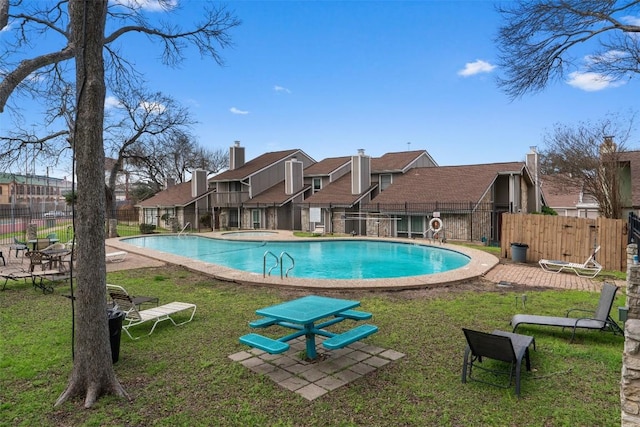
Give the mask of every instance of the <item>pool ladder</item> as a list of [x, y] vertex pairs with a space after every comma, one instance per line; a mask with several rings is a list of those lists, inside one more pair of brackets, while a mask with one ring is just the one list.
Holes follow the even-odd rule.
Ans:
[[178, 236], [185, 234], [185, 231], [188, 227], [193, 232], [192, 227], [190, 222], [187, 222], [182, 229], [178, 234]]
[[[295, 267], [295, 262], [292, 256], [285, 251], [281, 252], [280, 256], [278, 258], [272, 251], [266, 251], [263, 256], [263, 277], [270, 276], [273, 269], [280, 266], [280, 275], [281, 279], [284, 277], [288, 277], [289, 272]], [[283, 258], [286, 256], [291, 262], [291, 266], [283, 273]], [[270, 267], [267, 272], [267, 258], [272, 256], [275, 260], [275, 264]]]

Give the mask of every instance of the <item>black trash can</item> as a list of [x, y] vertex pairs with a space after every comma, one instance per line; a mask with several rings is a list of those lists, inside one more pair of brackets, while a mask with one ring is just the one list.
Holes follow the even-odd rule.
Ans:
[[526, 253], [527, 255], [528, 244], [522, 243], [511, 243], [511, 257], [514, 262], [519, 262], [526, 263]]
[[119, 359], [121, 336], [122, 325], [125, 313], [121, 311], [112, 309], [107, 310], [109, 324], [110, 344], [111, 347], [112, 363], [116, 363]]

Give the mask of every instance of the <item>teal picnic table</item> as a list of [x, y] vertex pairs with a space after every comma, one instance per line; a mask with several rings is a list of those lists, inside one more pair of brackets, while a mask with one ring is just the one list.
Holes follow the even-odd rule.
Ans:
[[240, 337], [241, 343], [275, 354], [281, 353], [289, 349], [287, 342], [303, 335], [305, 336], [307, 358], [316, 360], [317, 356], [315, 336], [319, 335], [327, 337], [323, 342], [324, 347], [330, 349], [338, 349], [368, 336], [378, 331], [377, 326], [365, 324], [361, 325], [339, 334], [328, 331], [325, 328], [348, 319], [355, 320], [365, 320], [371, 318], [372, 314], [352, 309], [361, 305], [359, 301], [340, 299], [312, 295], [256, 310], [257, 315], [265, 316], [248, 324], [254, 328], [263, 328], [274, 325], [278, 325], [296, 331], [278, 339], [274, 339], [258, 334], [252, 333]]

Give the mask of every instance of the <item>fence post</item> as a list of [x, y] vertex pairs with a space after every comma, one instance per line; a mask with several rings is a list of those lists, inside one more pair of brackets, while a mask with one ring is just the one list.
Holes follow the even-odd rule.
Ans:
[[118, 237], [117, 228], [117, 223], [118, 223], [117, 219], [110, 218], [109, 220], [108, 218], [108, 228], [107, 232], [108, 238], [113, 238]]
[[627, 272], [627, 296], [626, 301], [628, 310], [627, 315], [627, 319], [624, 325], [625, 335], [621, 381], [621, 389], [620, 393], [621, 403], [621, 426], [640, 426], [640, 265], [629, 265]]
[[35, 223], [29, 223], [27, 227], [27, 240], [33, 240], [37, 239], [37, 229], [38, 225]]

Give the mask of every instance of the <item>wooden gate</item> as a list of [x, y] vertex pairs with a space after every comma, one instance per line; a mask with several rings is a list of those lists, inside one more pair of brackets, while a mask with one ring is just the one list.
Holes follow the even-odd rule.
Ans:
[[537, 262], [541, 259], [548, 259], [582, 263], [586, 261], [596, 246], [602, 246], [595, 259], [607, 270], [626, 271], [626, 248], [628, 237], [628, 224], [626, 220], [601, 218], [591, 219], [583, 218], [528, 214], [513, 214], [505, 213], [502, 217], [501, 242], [501, 255], [506, 258], [511, 258], [511, 243], [523, 243], [528, 245], [526, 258], [527, 262]]

